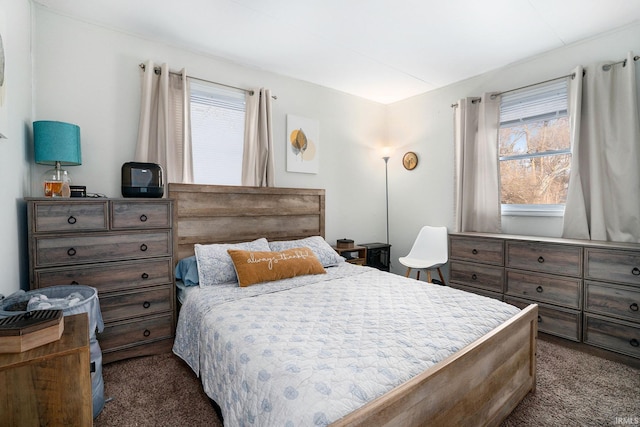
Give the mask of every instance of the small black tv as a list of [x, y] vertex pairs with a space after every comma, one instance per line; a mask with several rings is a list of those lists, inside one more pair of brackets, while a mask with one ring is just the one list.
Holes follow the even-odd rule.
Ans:
[[151, 198], [162, 198], [164, 193], [163, 174], [162, 167], [154, 163], [132, 162], [123, 163], [122, 170], [122, 193], [123, 197]]

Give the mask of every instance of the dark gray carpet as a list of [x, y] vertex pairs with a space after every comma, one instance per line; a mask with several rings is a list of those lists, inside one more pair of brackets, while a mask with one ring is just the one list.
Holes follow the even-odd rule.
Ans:
[[[533, 394], [529, 394], [503, 423], [503, 427], [520, 426], [595, 426], [640, 425], [640, 370], [629, 366], [540, 339], [538, 343], [537, 376], [537, 391]], [[111, 363], [103, 367], [106, 399], [111, 398], [94, 422], [96, 427], [119, 426], [201, 426], [220, 427], [222, 423], [210, 401], [204, 393], [199, 381], [185, 363], [171, 353]]]

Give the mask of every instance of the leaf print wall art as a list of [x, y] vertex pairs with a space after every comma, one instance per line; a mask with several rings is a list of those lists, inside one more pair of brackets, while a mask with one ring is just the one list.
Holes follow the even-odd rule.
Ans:
[[287, 161], [287, 172], [312, 173], [318, 173], [319, 165], [319, 120], [307, 118], [293, 115], [287, 115], [287, 139], [286, 143]]

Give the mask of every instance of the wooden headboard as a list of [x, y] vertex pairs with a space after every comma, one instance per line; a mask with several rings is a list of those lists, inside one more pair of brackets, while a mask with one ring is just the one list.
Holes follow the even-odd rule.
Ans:
[[173, 217], [174, 249], [174, 258], [176, 262], [181, 259], [194, 254], [194, 244], [231, 243], [253, 240], [262, 237], [272, 240], [289, 240], [318, 235], [325, 237], [325, 190], [269, 187], [250, 187], [168, 183], [168, 197], [174, 200]]

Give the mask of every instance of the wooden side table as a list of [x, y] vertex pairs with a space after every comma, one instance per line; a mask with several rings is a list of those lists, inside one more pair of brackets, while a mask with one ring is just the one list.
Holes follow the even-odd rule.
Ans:
[[92, 392], [90, 372], [90, 353], [87, 312], [64, 317], [64, 332], [60, 340], [20, 353], [0, 353], [0, 423], [4, 426], [68, 425], [79, 426], [89, 426], [93, 425], [92, 410]]
[[360, 265], [364, 265], [366, 261], [367, 253], [367, 248], [362, 246], [355, 245], [349, 248], [340, 248], [334, 247], [334, 250], [339, 254], [347, 259], [347, 262]]

